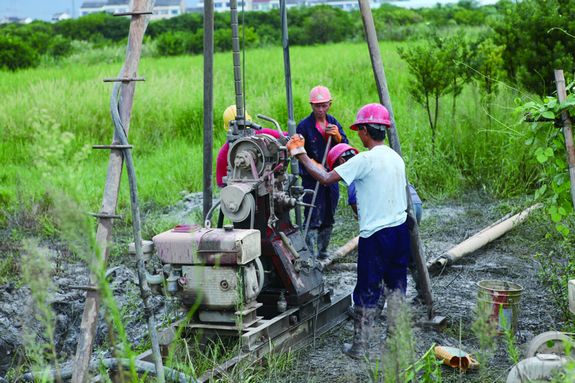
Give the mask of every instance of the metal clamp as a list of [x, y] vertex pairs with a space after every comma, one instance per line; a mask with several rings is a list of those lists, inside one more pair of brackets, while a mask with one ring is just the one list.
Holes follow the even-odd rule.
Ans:
[[133, 78], [126, 77], [122, 78], [105, 78], [104, 77], [103, 82], [117, 82], [128, 83], [134, 81], [145, 81], [145, 78], [141, 77], [135, 77]]
[[121, 12], [111, 14], [114, 16], [134, 16], [149, 15], [153, 15], [153, 12], [151, 11], [134, 11], [130, 12]]

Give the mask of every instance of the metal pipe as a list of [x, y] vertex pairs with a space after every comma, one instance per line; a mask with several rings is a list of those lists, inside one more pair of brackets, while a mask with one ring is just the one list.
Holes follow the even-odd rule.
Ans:
[[240, 52], [238, 28], [237, 0], [230, 0], [230, 9], [231, 21], [232, 39], [233, 69], [235, 90], [236, 106], [237, 111], [236, 116], [236, 120], [242, 127], [245, 123], [243, 97], [240, 56]]
[[[88, 370], [98, 370], [101, 365], [113, 371], [129, 368], [133, 365], [138, 373], [144, 375], [158, 376], [154, 364], [141, 360], [137, 360], [133, 361], [129, 359], [111, 358], [104, 359], [98, 359], [89, 363]], [[181, 383], [195, 383], [197, 380], [180, 372], [167, 367], [165, 370], [165, 376], [168, 382]], [[29, 382], [33, 382], [40, 379], [41, 377], [44, 378], [44, 375], [32, 373], [25, 373], [17, 379]], [[60, 374], [60, 379], [69, 379], [72, 375], [74, 367], [63, 368]], [[49, 378], [56, 379], [56, 371], [48, 371]]]
[[[316, 181], [314, 192], [311, 203], [312, 206], [309, 207], [308, 214], [306, 218], [306, 222], [304, 232], [304, 240], [307, 243], [306, 239], [309, 228], [310, 223], [312, 214], [320, 184], [319, 181]], [[331, 145], [332, 138], [331, 134], [328, 139], [322, 160], [321, 165], [325, 166], [326, 159]], [[309, 250], [313, 253], [313, 249]]]
[[280, 124], [277, 121], [270, 117], [266, 116], [262, 114], [257, 114], [258, 119], [259, 118], [270, 122], [273, 123], [280, 135], [280, 142], [283, 141], [284, 141], [285, 144], [285, 135], [281, 128]]
[[204, 68], [204, 77], [203, 100], [204, 107], [203, 114], [204, 137], [203, 142], [203, 213], [204, 220], [211, 208], [212, 202], [213, 187], [212, 183], [213, 161], [213, 91], [214, 37], [214, 0], [206, 0], [204, 3]]
[[[284, 62], [284, 66], [286, 93], [286, 98], [288, 117], [288, 134], [291, 138], [296, 132], [296, 127], [294, 113], [293, 98], [291, 78], [291, 68], [289, 46], [288, 26], [286, 0], [280, 0], [281, 30], [282, 28], [282, 42]], [[290, 160], [290, 168], [293, 175], [299, 175], [299, 163], [296, 158], [292, 157]], [[301, 228], [302, 220], [302, 214], [300, 206], [295, 206], [295, 212], [296, 224]], [[299, 185], [298, 180], [295, 185]]]

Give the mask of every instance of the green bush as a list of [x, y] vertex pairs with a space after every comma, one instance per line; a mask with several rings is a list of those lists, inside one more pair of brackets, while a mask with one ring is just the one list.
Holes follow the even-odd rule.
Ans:
[[59, 34], [70, 39], [81, 40], [102, 43], [106, 41], [111, 41], [118, 42], [128, 37], [130, 20], [123, 17], [115, 17], [106, 13], [97, 13], [88, 15], [75, 19], [64, 20], [54, 24], [53, 30], [55, 34]]
[[47, 45], [47, 53], [51, 56], [57, 58], [69, 56], [72, 52], [72, 45], [70, 40], [59, 35], [55, 35], [50, 41]]
[[159, 36], [157, 40], [157, 48], [158, 54], [165, 56], [172, 56], [181, 55], [187, 53], [187, 48], [188, 42], [191, 38], [192, 34], [188, 32], [168, 32]]
[[526, 88], [538, 94], [550, 94], [554, 89], [554, 69], [562, 69], [567, 73], [575, 71], [575, 39], [572, 34], [575, 29], [575, 22], [573, 18], [575, 11], [575, 2], [558, 0], [526, 0], [515, 3], [507, 1], [501, 3], [503, 17], [493, 25], [496, 32], [496, 43], [505, 47], [503, 54], [504, 65], [508, 75]]
[[37, 66], [39, 62], [38, 54], [27, 44], [18, 37], [4, 36], [0, 35], [0, 69], [8, 69], [13, 71], [19, 69]]

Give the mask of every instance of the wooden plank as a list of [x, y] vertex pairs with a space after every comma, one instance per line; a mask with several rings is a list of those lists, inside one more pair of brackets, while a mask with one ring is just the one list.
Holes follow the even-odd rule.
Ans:
[[[565, 140], [570, 179], [571, 184], [570, 189], [573, 207], [575, 208], [575, 151], [572, 128], [572, 123], [567, 111], [563, 111], [561, 114], [563, 122], [563, 132]], [[554, 71], [558, 95], [558, 98], [561, 103], [565, 101], [567, 97], [566, 92], [564, 75], [563, 74], [563, 70], [556, 70]]]

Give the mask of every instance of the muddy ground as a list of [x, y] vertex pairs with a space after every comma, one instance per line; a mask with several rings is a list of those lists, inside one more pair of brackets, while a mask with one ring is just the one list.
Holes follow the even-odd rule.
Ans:
[[[561, 316], [546, 288], [540, 284], [537, 274], [540, 267], [534, 256], [536, 252], [548, 250], [540, 248], [540, 239], [545, 233], [530, 221], [514, 229], [501, 238], [470, 255], [431, 279], [436, 314], [448, 317], [448, 326], [441, 331], [431, 330], [418, 325], [427, 318], [424, 306], [410, 304], [416, 356], [420, 356], [433, 344], [459, 347], [471, 353], [479, 352], [479, 342], [469, 328], [475, 319], [473, 311], [477, 296], [477, 281], [495, 279], [516, 282], [523, 286], [518, 323], [517, 341], [522, 353], [527, 342], [537, 334], [562, 327]], [[352, 324], [350, 320], [328, 333], [316, 339], [314, 343], [293, 354], [288, 372], [275, 376], [273, 381], [292, 382], [369, 382], [369, 370], [373, 371], [385, 345], [385, 317], [379, 317], [371, 337], [372, 361], [354, 361], [340, 351], [341, 344], [352, 339]], [[461, 199], [436, 204], [426, 203], [420, 229], [425, 255], [429, 259], [437, 256], [513, 210], [518, 201], [512, 203], [493, 200], [481, 193], [465, 194]], [[53, 271], [57, 294], [51, 299], [56, 312], [56, 338], [61, 358], [69, 360], [74, 353], [83, 305], [83, 292], [69, 286], [87, 284], [87, 270], [83, 264], [66, 264], [65, 254], [53, 249], [46, 249], [57, 262]], [[24, 287], [12, 283], [0, 286], [0, 377], [22, 361], [22, 332], [24, 328], [39, 329], [39, 324], [34, 321], [29, 291]], [[133, 271], [133, 265], [124, 258], [113, 260], [109, 277], [117, 302], [124, 317], [129, 339], [138, 348], [145, 340], [146, 328], [138, 302], [136, 277]], [[503, 340], [499, 338], [497, 350], [480, 372], [469, 372], [463, 375], [446, 367], [442, 369], [444, 381], [471, 382], [504, 382], [511, 364]], [[338, 210], [337, 221], [332, 242], [333, 250], [357, 234], [357, 224], [346, 206]], [[352, 291], [356, 274], [352, 271], [327, 271], [325, 277], [327, 286], [339, 294]], [[184, 197], [183, 201], [166, 215], [186, 222], [195, 215], [194, 209], [202, 205], [198, 194]], [[100, 317], [96, 354], [106, 356], [106, 325]], [[175, 313], [155, 297], [154, 304], [158, 322], [165, 321]], [[353, 263], [357, 254], [351, 253], [339, 263]], [[408, 302], [414, 295], [413, 283], [409, 279]]]
[[[490, 244], [464, 258], [455, 265], [446, 267], [439, 275], [431, 276], [435, 313], [447, 317], [448, 323], [443, 330], [431, 330], [421, 324], [427, 319], [425, 307], [410, 302], [415, 295], [412, 280], [408, 277], [408, 300], [413, 318], [413, 333], [417, 357], [421, 357], [433, 344], [457, 347], [476, 355], [480, 350], [478, 338], [471, 332], [471, 326], [475, 319], [474, 311], [478, 290], [476, 283], [482, 280], [503, 280], [518, 283], [523, 287], [518, 318], [517, 344], [523, 357], [527, 343], [535, 336], [545, 331], [562, 328], [561, 316], [545, 286], [541, 284], [537, 276], [540, 266], [534, 256], [537, 251], [546, 251], [537, 247], [538, 237], [542, 235], [541, 230], [532, 230], [532, 224], [528, 223], [516, 228]], [[385, 343], [385, 316], [378, 317], [370, 341], [372, 352], [370, 365], [366, 360], [356, 361], [343, 354], [340, 349], [343, 341], [350, 341], [353, 333], [353, 322], [349, 319], [345, 324], [316, 340], [315, 344], [300, 351], [293, 367], [280, 380], [284, 382], [370, 382], [370, 372], [380, 366]], [[424, 203], [424, 213], [420, 228], [422, 242], [427, 259], [432, 259], [514, 210], [509, 205], [478, 194], [465, 195], [461, 200], [435, 204]], [[479, 371], [472, 371], [462, 374], [446, 366], [441, 367], [444, 381], [470, 382], [504, 382], [512, 365], [502, 335], [497, 340], [497, 349], [488, 357], [488, 363]], [[337, 291], [352, 291], [355, 281], [355, 272], [343, 271], [331, 271], [326, 274], [326, 282]], [[336, 232], [335, 245], [340, 244], [355, 229], [348, 213], [340, 211]], [[357, 254], [352, 254], [341, 262], [352, 262]]]

